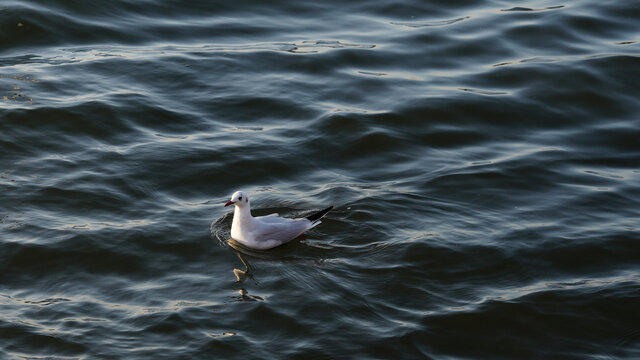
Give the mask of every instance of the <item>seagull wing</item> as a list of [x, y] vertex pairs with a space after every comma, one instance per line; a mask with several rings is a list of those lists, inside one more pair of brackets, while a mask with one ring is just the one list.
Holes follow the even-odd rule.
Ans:
[[261, 241], [276, 241], [282, 243], [288, 242], [303, 233], [311, 227], [311, 222], [306, 219], [288, 219], [277, 217], [268, 217], [259, 219], [259, 224], [255, 229], [253, 234], [256, 240]]
[[261, 222], [266, 223], [273, 222], [277, 222], [281, 221], [281, 220], [278, 213], [274, 213], [264, 216], [255, 217], [254, 219], [258, 220]]

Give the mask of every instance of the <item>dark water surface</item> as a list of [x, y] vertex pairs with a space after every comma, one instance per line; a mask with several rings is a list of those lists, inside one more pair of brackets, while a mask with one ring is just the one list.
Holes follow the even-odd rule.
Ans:
[[[0, 359], [203, 359], [226, 358], [299, 359], [640, 359], [640, 1], [441, 1], [273, 2], [8, 0], [0, 3]], [[298, 216], [334, 203], [336, 209], [304, 238], [268, 252], [239, 251], [227, 243], [232, 213], [222, 204], [239, 188], [251, 194], [255, 214]]]

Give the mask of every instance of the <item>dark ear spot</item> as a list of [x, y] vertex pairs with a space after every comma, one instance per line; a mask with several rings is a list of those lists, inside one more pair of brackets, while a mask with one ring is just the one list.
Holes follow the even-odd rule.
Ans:
[[248, 198], [245, 197], [245, 202], [248, 202]]

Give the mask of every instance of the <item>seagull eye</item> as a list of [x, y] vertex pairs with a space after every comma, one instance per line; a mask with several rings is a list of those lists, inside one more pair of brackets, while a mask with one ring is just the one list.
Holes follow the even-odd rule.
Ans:
[[239, 200], [242, 200], [242, 196], [241, 197], [240, 195]]

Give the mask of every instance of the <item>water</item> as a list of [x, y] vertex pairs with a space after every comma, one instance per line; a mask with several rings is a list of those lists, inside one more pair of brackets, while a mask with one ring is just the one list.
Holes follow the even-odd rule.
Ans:
[[[633, 1], [422, 1], [296, 2], [60, 1], [8, 0], [0, 5], [0, 359], [200, 359], [223, 358], [304, 359], [630, 359], [640, 357], [640, 117], [640, 5]], [[336, 209], [304, 238], [268, 252], [239, 251], [227, 243], [232, 213], [222, 206], [238, 188], [251, 194], [255, 216], [273, 212], [296, 217], [332, 204]]]

